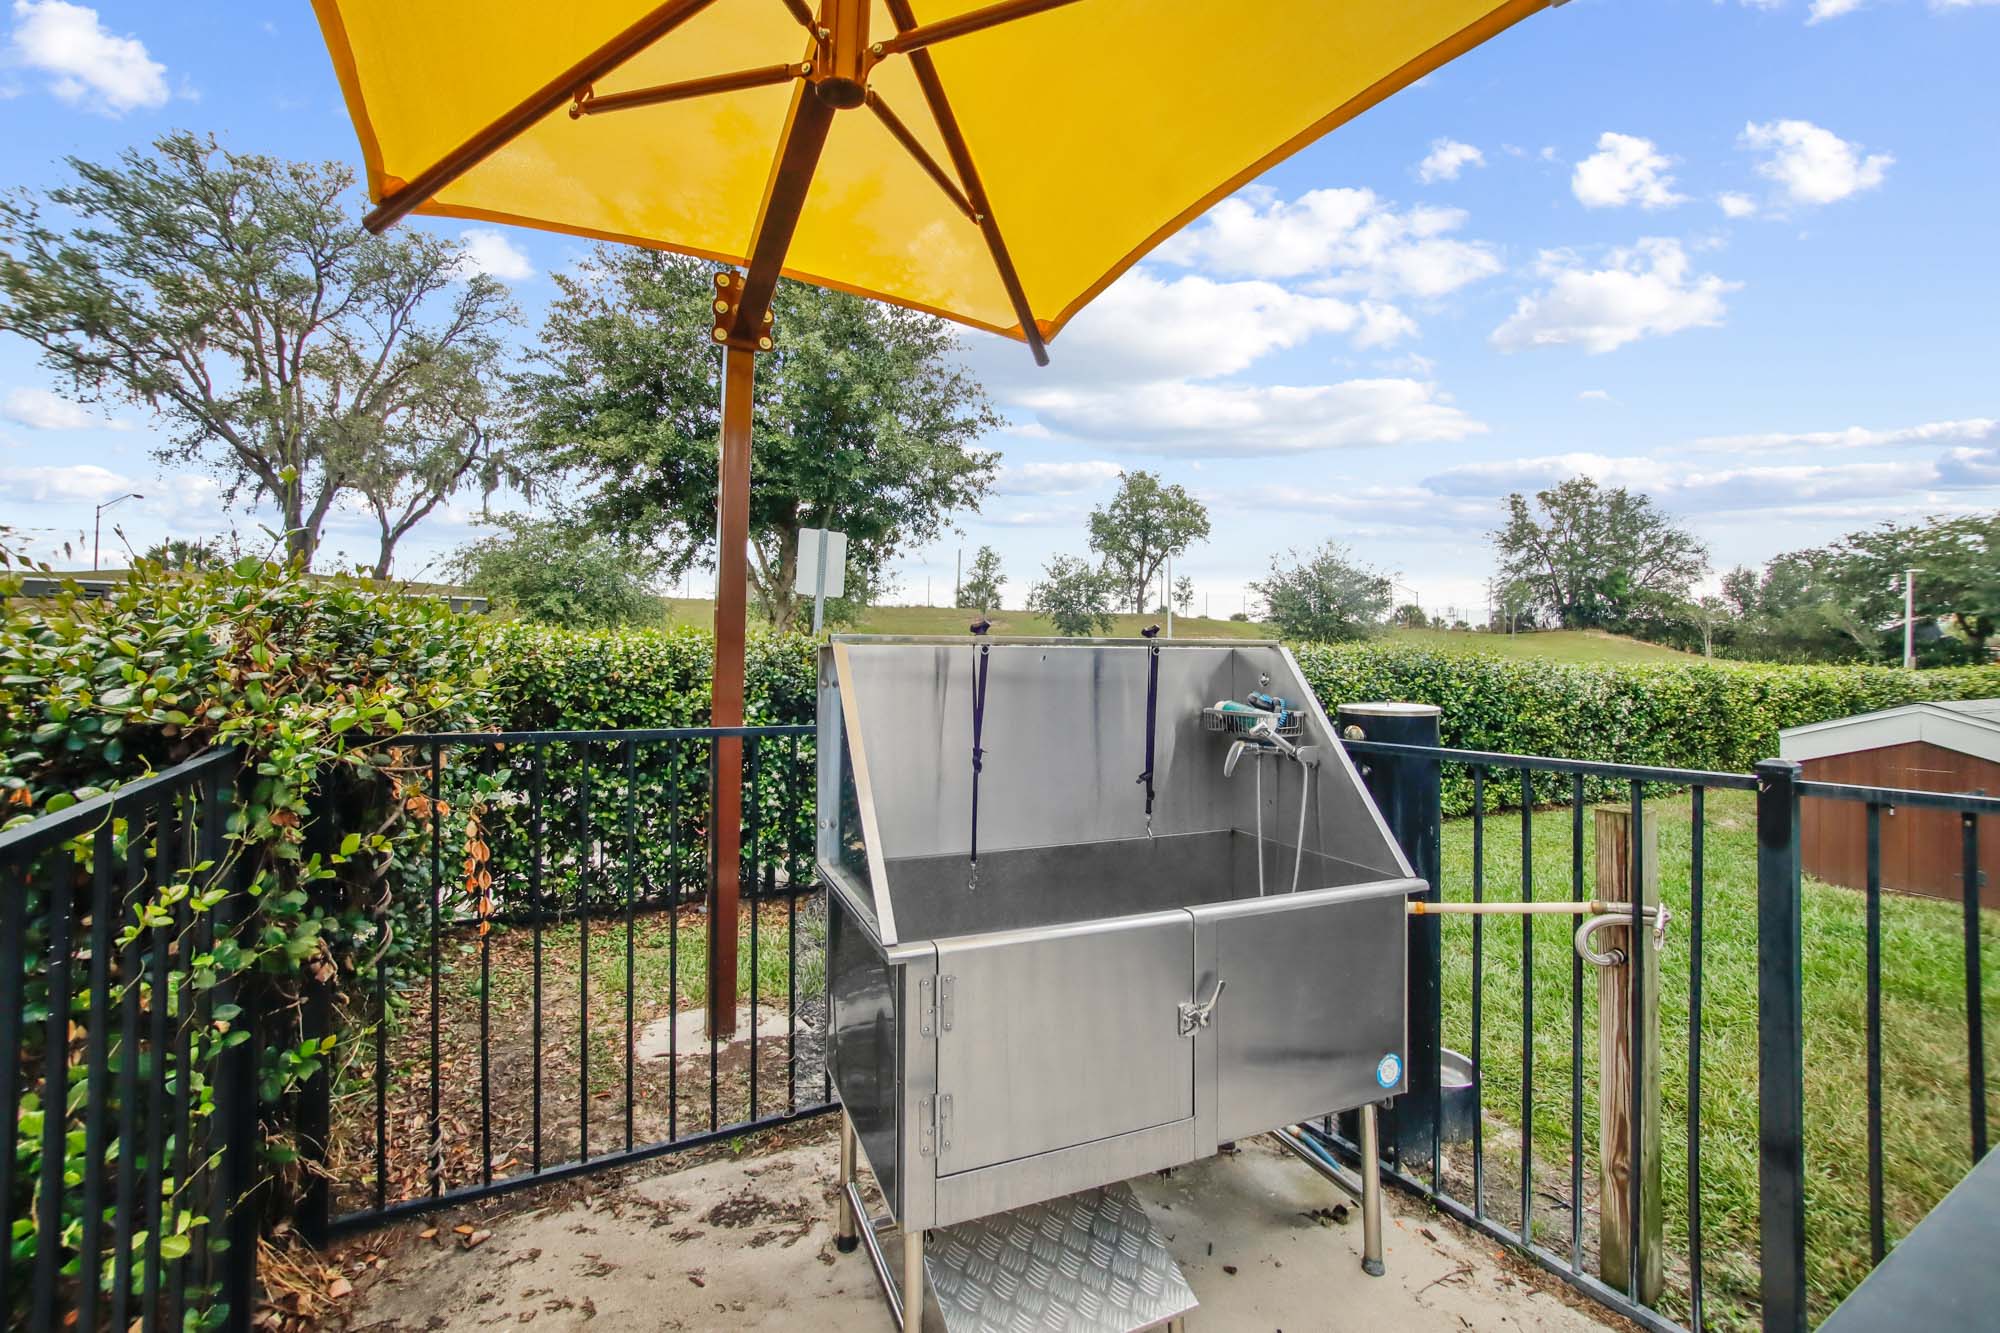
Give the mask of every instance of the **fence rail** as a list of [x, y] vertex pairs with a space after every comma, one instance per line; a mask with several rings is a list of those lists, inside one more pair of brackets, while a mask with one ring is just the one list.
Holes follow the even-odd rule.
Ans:
[[0, 1053], [8, 1075], [0, 1084], [0, 1120], [13, 1135], [0, 1157], [0, 1234], [11, 1238], [0, 1264], [0, 1304], [13, 1324], [33, 1328], [165, 1328], [223, 1318], [245, 1326], [253, 1297], [257, 1218], [252, 1199], [258, 1141], [255, 1040], [223, 1041], [216, 1026], [255, 1033], [232, 985], [198, 986], [197, 958], [213, 941], [214, 916], [193, 910], [191, 895], [232, 892], [239, 869], [229, 856], [224, 829], [239, 765], [234, 753], [217, 751], [0, 834]]
[[[428, 777], [423, 795], [454, 813], [432, 821], [429, 853], [411, 885], [428, 907], [425, 974], [415, 992], [398, 994], [385, 971], [374, 988], [374, 1012], [346, 1019], [370, 1034], [345, 1082], [366, 1092], [337, 1099], [319, 1167], [329, 1186], [324, 1213], [307, 1227], [327, 1236], [788, 1123], [831, 1109], [831, 1087], [824, 1056], [824, 910], [813, 862], [811, 726], [424, 734], [405, 738]], [[708, 994], [707, 838], [715, 746], [727, 738], [744, 745], [739, 1022], [751, 1035], [732, 1043], [697, 1022]]]
[[[1413, 862], [1439, 863], [1436, 809], [1397, 821], [1398, 790], [1438, 790], [1442, 774], [1454, 773], [1470, 789], [1469, 865], [1447, 865], [1433, 896], [1485, 902], [1498, 886], [1523, 900], [1548, 895], [1547, 879], [1538, 883], [1535, 841], [1555, 810], [1568, 809], [1566, 896], [1587, 900], [1585, 808], [1617, 789], [1636, 829], [1650, 807], [1686, 812], [1685, 881], [1670, 887], [1685, 898], [1685, 1009], [1676, 1053], [1684, 1060], [1685, 1095], [1678, 1110], [1653, 1111], [1639, 1100], [1644, 1045], [1633, 1044], [1630, 1117], [1673, 1115], [1672, 1135], [1685, 1143], [1678, 1272], [1662, 1300], [1641, 1301], [1637, 1246], [1618, 1275], [1595, 1271], [1583, 1220], [1589, 1205], [1583, 1069], [1586, 1025], [1597, 1017], [1584, 998], [1582, 959], [1570, 956], [1567, 1014], [1567, 1169], [1559, 1179], [1539, 1165], [1537, 1053], [1548, 1054], [1550, 1026], [1537, 1021], [1535, 918], [1499, 923], [1469, 918], [1470, 974], [1454, 978], [1435, 942], [1414, 961], [1411, 1031], [1422, 1030], [1421, 1006], [1455, 985], [1463, 985], [1476, 1107], [1468, 1146], [1445, 1142], [1435, 1089], [1417, 1085], [1422, 1051], [1411, 1051], [1412, 1094], [1397, 1111], [1388, 1134], [1401, 1159], [1386, 1175], [1464, 1222], [1519, 1249], [1594, 1299], [1652, 1330], [1703, 1329], [1715, 1321], [1704, 1163], [1704, 1038], [1713, 933], [1710, 841], [1712, 793], [1753, 793], [1756, 840], [1754, 875], [1725, 887], [1755, 913], [1755, 1116], [1724, 1128], [1754, 1135], [1759, 1261], [1751, 1288], [1727, 1292], [1725, 1325], [1758, 1319], [1766, 1330], [1804, 1330], [1889, 1249], [1884, 1124], [1884, 926], [1880, 850], [1883, 813], [1898, 806], [1955, 812], [1960, 823], [1959, 971], [1963, 1008], [1963, 1123], [1972, 1166], [1986, 1153], [1988, 1112], [1982, 951], [1997, 945], [1979, 910], [1979, 820], [2000, 813], [2000, 799], [1972, 793], [1919, 792], [1800, 780], [1798, 765], [1773, 759], [1746, 775], [1452, 749], [1400, 741], [1346, 740]], [[1847, 983], [1865, 991], [1867, 1265], [1827, 1264], [1832, 1279], [1811, 1280], [1815, 1225], [1833, 1226], [1806, 1212], [1807, 1190], [1854, 1171], [1835, 1148], [1835, 1127], [1809, 1118], [1805, 1051], [1823, 1017], [1806, 1004], [1800, 804], [1807, 799], [1851, 803], [1867, 820], [1868, 880], [1862, 899], [1866, 962]], [[1496, 1052], [1490, 1012], [1491, 931], [1520, 931], [1521, 963], [1505, 989], [1521, 1025]], [[1492, 826], [1503, 805], [1518, 812], [1517, 866], [1492, 868]], [[1485, 1072], [1494, 1063], [1519, 1068], [1518, 1100], [1500, 1110]], [[1958, 1174], [1954, 1167], [1919, 1200], [1902, 1200], [1901, 1213], [1920, 1215]], [[1493, 1198], [1497, 1132], [1500, 1166], [1518, 1187]], [[1641, 1190], [1628, 1191], [1628, 1233], [1637, 1235]], [[1638, 1038], [1642, 987], [1632, 985], [1630, 1028]], [[1329, 1123], [1324, 1135], [1344, 1152], [1354, 1146]], [[1634, 893], [1634, 939], [1641, 926]]]
[[[418, 937], [403, 969], [308, 983], [295, 1013], [259, 1015], [255, 990], [202, 982], [204, 952], [255, 907], [227, 827], [242, 777], [236, 756], [218, 751], [0, 835], [0, 1115], [18, 1128], [15, 1150], [0, 1155], [0, 1224], [23, 1231], [0, 1270], [0, 1303], [13, 1327], [247, 1326], [254, 1304], [257, 1231], [273, 1198], [259, 1172], [259, 1134], [280, 1125], [309, 1164], [289, 1205], [312, 1240], [787, 1124], [833, 1109], [825, 1053], [824, 895], [813, 870], [813, 731], [798, 726], [408, 735], [403, 800], [424, 811], [425, 845], [393, 867]], [[1399, 841], [1442, 900], [1589, 898], [1586, 806], [1612, 800], [1639, 830], [1650, 810], [1686, 826], [1653, 866], [1680, 919], [1673, 977], [1624, 990], [1632, 1067], [1671, 1053], [1676, 1091], [1658, 1108], [1628, 1079], [1630, 1128], [1664, 1131], [1679, 1160], [1665, 1293], [1644, 1296], [1637, 1244], [1606, 1274], [1585, 1221], [1594, 1204], [1585, 1045], [1598, 1016], [1566, 932], [1477, 916], [1413, 921], [1410, 1089], [1385, 1122], [1392, 1179], [1648, 1329], [1807, 1328], [1959, 1171], [1932, 1164], [1913, 1181], [1884, 1127], [1909, 1115], [1891, 1075], [1904, 952], [1950, 934], [1951, 971], [1932, 986], [1963, 1011], [1962, 1081], [1930, 1072], [1928, 1090], [1950, 1104], [1954, 1164], [1988, 1151], [1985, 952], [2000, 944], [1978, 909], [1981, 819], [2000, 813], [2000, 798], [1810, 782], [1779, 760], [1743, 775], [1450, 749], [1401, 739], [1346, 742]], [[1814, 799], [1852, 808], [1865, 825], [1868, 865], [1852, 971], [1866, 1107], [1854, 1152], [1842, 1154], [1805, 1063], [1822, 1015], [1807, 997], [1847, 955], [1807, 950], [1804, 924], [1849, 909], [1802, 875], [1799, 806]], [[724, 1042], [699, 1023], [708, 997], [711, 785], [720, 741], [744, 746], [739, 1022], [749, 1036]], [[1957, 902], [1917, 906], [1882, 892], [1883, 823], [1900, 806], [1956, 813], [1960, 854]], [[259, 1101], [259, 1020], [279, 1018], [287, 1039], [333, 1037], [335, 1054], [280, 1108]], [[1463, 1141], [1446, 1132], [1436, 1053], [1447, 1038], [1470, 1048], [1475, 1112]], [[1857, 1175], [1858, 1234], [1806, 1196]], [[1715, 1164], [1748, 1142], [1746, 1189], [1713, 1206]], [[305, 830], [307, 851], [336, 847], [351, 831], [330, 805]], [[1627, 1235], [1639, 1235], [1641, 1190], [1622, 1193]], [[1868, 1254], [1824, 1269], [1828, 1242]], [[1654, 1046], [1640, 1012], [1671, 1014]], [[1352, 1147], [1331, 1120], [1318, 1130], [1335, 1149]], [[1633, 938], [1646, 927], [1633, 892]]]

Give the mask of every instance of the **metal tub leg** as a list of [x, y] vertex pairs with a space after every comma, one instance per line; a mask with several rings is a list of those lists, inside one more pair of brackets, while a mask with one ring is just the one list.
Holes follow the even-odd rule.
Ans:
[[1360, 1107], [1361, 1167], [1363, 1188], [1362, 1207], [1364, 1235], [1364, 1271], [1371, 1276], [1384, 1275], [1382, 1228], [1382, 1199], [1377, 1108], [1373, 1103]]
[[903, 1238], [902, 1327], [905, 1333], [918, 1333], [922, 1326], [925, 1302], [924, 1233], [921, 1229], [907, 1232]]
[[859, 1244], [857, 1214], [851, 1198], [850, 1187], [855, 1182], [858, 1150], [856, 1134], [851, 1120], [843, 1108], [840, 1115], [839, 1159], [835, 1229], [836, 1248], [842, 1253], [852, 1253]]

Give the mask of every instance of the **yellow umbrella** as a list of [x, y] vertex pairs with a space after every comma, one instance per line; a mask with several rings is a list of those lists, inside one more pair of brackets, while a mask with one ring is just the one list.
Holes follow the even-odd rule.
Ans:
[[[713, 722], [741, 724], [750, 403], [755, 353], [772, 345], [767, 308], [778, 275], [911, 307], [1022, 340], [1045, 362], [1044, 346], [1084, 304], [1162, 241], [1243, 183], [1416, 79], [1552, 2], [1537, 0], [924, 0], [921, 20], [908, 0], [681, 0], [314, 0], [365, 157], [375, 230], [413, 212], [517, 224], [673, 250], [744, 268], [718, 277], [716, 342], [725, 349]], [[715, 964], [710, 996], [734, 997], [735, 877], [712, 876]], [[735, 865], [740, 748], [719, 745], [714, 866]]]

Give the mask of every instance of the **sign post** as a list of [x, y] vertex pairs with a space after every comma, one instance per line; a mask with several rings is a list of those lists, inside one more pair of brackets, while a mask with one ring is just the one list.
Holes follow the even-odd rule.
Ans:
[[844, 593], [844, 579], [848, 539], [843, 531], [806, 528], [799, 531], [796, 565], [795, 590], [800, 595], [810, 594], [813, 598], [812, 631], [816, 637], [822, 630], [824, 601], [829, 597], [841, 597]]

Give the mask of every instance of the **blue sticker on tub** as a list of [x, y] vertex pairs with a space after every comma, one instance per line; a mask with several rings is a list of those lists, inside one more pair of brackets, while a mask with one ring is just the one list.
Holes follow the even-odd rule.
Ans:
[[1402, 1073], [1402, 1062], [1400, 1056], [1393, 1052], [1383, 1055], [1376, 1065], [1375, 1074], [1379, 1086], [1385, 1089], [1391, 1088], [1401, 1081]]

